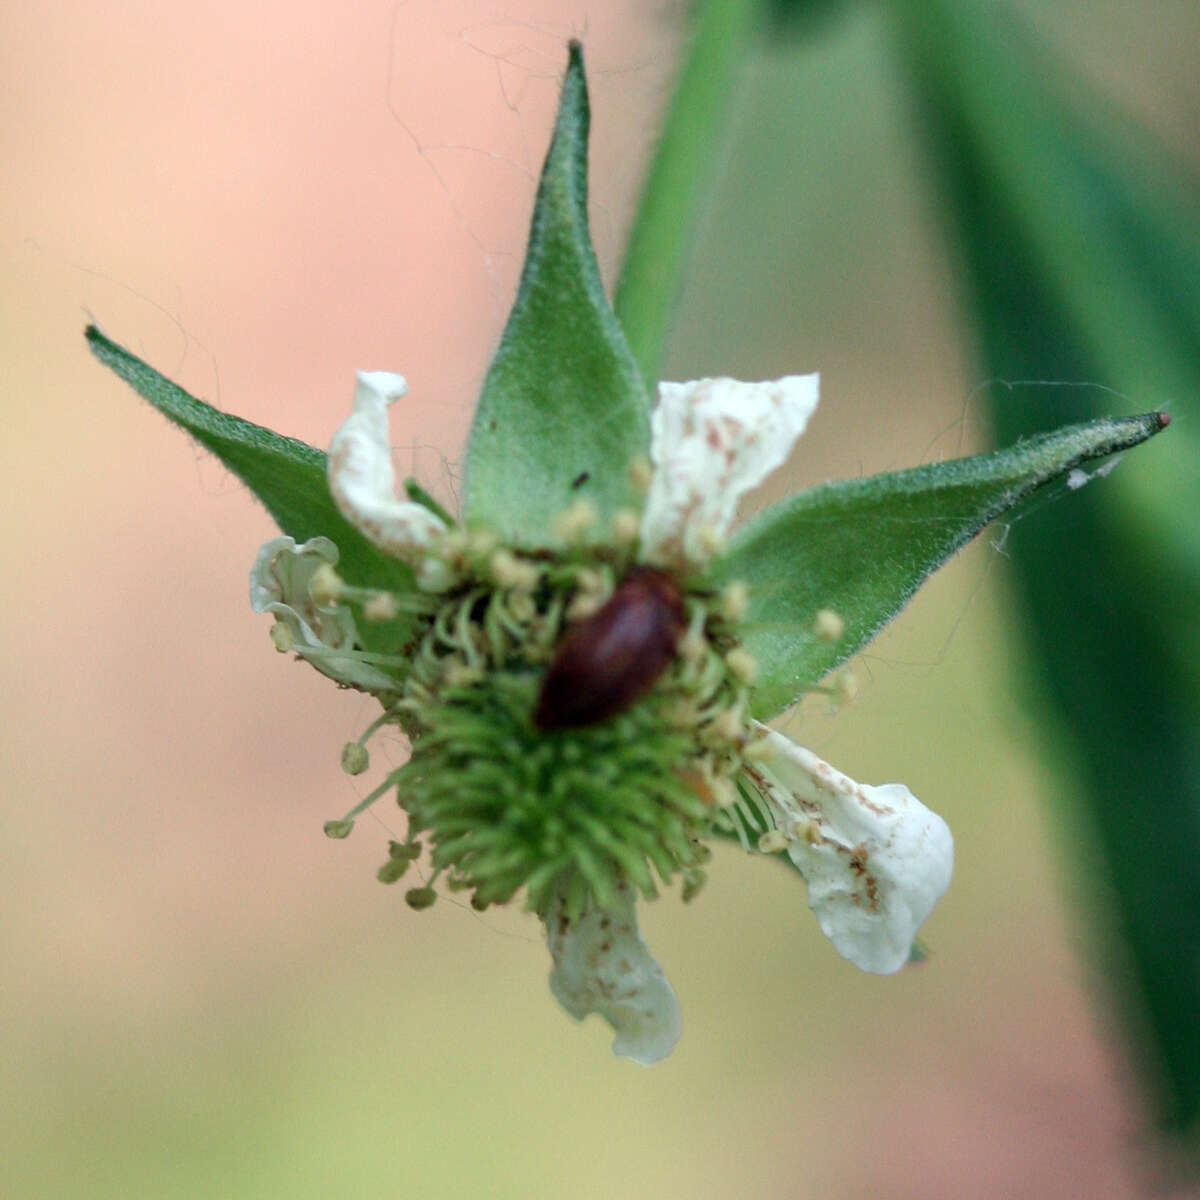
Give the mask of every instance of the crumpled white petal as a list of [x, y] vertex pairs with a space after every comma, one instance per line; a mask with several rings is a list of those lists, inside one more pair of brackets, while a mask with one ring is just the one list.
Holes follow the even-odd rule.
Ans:
[[320, 608], [312, 598], [310, 584], [314, 573], [323, 565], [337, 565], [338, 549], [327, 537], [314, 537], [299, 547], [292, 537], [280, 537], [263, 544], [250, 575], [250, 599], [254, 611], [271, 613], [290, 629], [293, 639], [292, 650], [324, 674], [340, 683], [367, 691], [396, 690], [396, 681], [368, 664], [356, 661], [352, 654], [359, 642], [352, 612], [344, 604]]
[[641, 521], [641, 554], [646, 561], [661, 565], [682, 565], [707, 560], [730, 527], [740, 496], [757, 485], [786, 460], [818, 404], [818, 374], [811, 374], [752, 384], [725, 378], [659, 384], [659, 400], [651, 419], [651, 459], [655, 469]]
[[638, 932], [634, 892], [626, 885], [621, 885], [615, 907], [601, 910], [590, 905], [575, 922], [568, 921], [560, 906], [556, 906], [546, 916], [547, 941], [554, 963], [549, 982], [554, 995], [572, 1016], [579, 1020], [593, 1012], [599, 1013], [614, 1029], [613, 1053], [648, 1067], [668, 1056], [681, 1036], [681, 1019], [675, 993]]
[[949, 886], [953, 868], [953, 840], [945, 821], [923, 806], [903, 784], [869, 786], [857, 783], [778, 732], [760, 727], [768, 742], [768, 752], [751, 769], [752, 776], [765, 787], [781, 831], [788, 837], [788, 854], [807, 881], [809, 903], [823, 931], [840, 954], [865, 971], [882, 974], [897, 972], [908, 960], [916, 934]]
[[353, 412], [333, 436], [328, 457], [328, 481], [332, 497], [343, 515], [373, 544], [390, 555], [418, 564], [418, 583], [427, 591], [443, 591], [454, 579], [448, 568], [436, 559], [422, 557], [418, 554], [446, 531], [445, 522], [423, 505], [398, 498], [388, 435], [387, 406], [407, 393], [407, 383], [401, 376], [387, 372], [358, 372]]

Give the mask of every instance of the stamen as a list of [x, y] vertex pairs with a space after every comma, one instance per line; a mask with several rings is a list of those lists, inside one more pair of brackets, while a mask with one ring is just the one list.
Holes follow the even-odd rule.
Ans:
[[562, 541], [569, 544], [577, 542], [596, 524], [599, 515], [594, 505], [589, 501], [581, 499], [576, 501], [556, 517], [554, 524], [555, 533]]
[[702, 605], [695, 605], [691, 612], [688, 629], [678, 644], [678, 653], [688, 664], [696, 664], [704, 655], [708, 647], [704, 631], [707, 615]]
[[487, 529], [473, 529], [468, 536], [467, 547], [472, 555], [481, 561], [487, 561], [499, 546], [500, 539], [494, 531]]
[[740, 711], [732, 709], [722, 709], [700, 732], [700, 739], [706, 746], [717, 747], [738, 741], [744, 733], [744, 726]]
[[721, 552], [725, 545], [725, 539], [721, 531], [714, 526], [708, 525], [703, 525], [696, 532], [697, 543], [704, 557], [711, 557]]
[[282, 654], [290, 651], [295, 646], [295, 639], [293, 631], [286, 623], [277, 620], [273, 625], [269, 635], [276, 651]]
[[773, 757], [776, 751], [769, 737], [764, 736], [745, 742], [741, 748], [741, 756], [745, 762], [764, 762]]
[[395, 777], [396, 773], [392, 773], [388, 778], [348, 812], [342, 819], [325, 822], [324, 829], [325, 834], [332, 838], [339, 839], [347, 837], [353, 828], [355, 818], [376, 802], [383, 795], [395, 785]]
[[654, 478], [654, 469], [648, 458], [639, 456], [631, 461], [628, 472], [631, 485], [638, 491], [644, 493], [649, 491]]
[[310, 594], [315, 604], [321, 607], [333, 607], [344, 595], [345, 583], [329, 563], [321, 563], [312, 574], [309, 585]]
[[603, 596], [597, 593], [587, 592], [578, 592], [571, 600], [566, 608], [565, 619], [570, 623], [575, 623], [586, 619], [593, 615], [603, 607], [605, 601]]
[[852, 703], [859, 693], [859, 681], [853, 672], [846, 670], [839, 673], [834, 682], [833, 693], [836, 703], [847, 704]]
[[725, 654], [725, 663], [730, 672], [739, 683], [748, 686], [752, 685], [757, 677], [758, 665], [756, 659], [745, 648], [738, 647]]
[[640, 531], [640, 517], [633, 509], [620, 509], [614, 515], [612, 521], [612, 536], [617, 545], [624, 548], [631, 547], [637, 539]]
[[489, 568], [492, 579], [498, 587], [505, 589], [520, 590], [531, 592], [536, 589], [541, 574], [534, 564], [518, 559], [510, 550], [500, 549], [493, 554], [489, 562]]
[[411, 864], [408, 859], [399, 859], [392, 857], [378, 869], [376, 877], [379, 882], [388, 885], [398, 882], [407, 872]]
[[409, 907], [416, 911], [421, 911], [431, 908], [437, 900], [437, 894], [432, 886], [423, 886], [425, 887], [410, 889], [405, 896], [405, 900]]
[[483, 680], [485, 673], [480, 664], [470, 665], [459, 660], [447, 659], [443, 677], [447, 687], [458, 688], [474, 686]]
[[812, 631], [817, 640], [826, 643], [833, 643], [838, 641], [843, 637], [845, 630], [845, 621], [841, 615], [830, 609], [821, 609], [816, 613], [812, 627]]
[[410, 865], [420, 856], [420, 843], [408, 842], [398, 842], [393, 840], [389, 844], [389, 860], [377, 871], [377, 879], [383, 884], [393, 884], [405, 875]]
[[728, 809], [733, 807], [738, 799], [737, 789], [727, 777], [720, 775], [711, 775], [708, 781], [710, 790], [713, 796], [716, 807], [720, 809]]
[[750, 587], [744, 582], [739, 580], [729, 583], [723, 590], [719, 599], [719, 613], [729, 623], [736, 624], [742, 621], [748, 613], [750, 602]]
[[537, 616], [537, 607], [531, 594], [523, 591], [517, 591], [509, 594], [506, 598], [506, 612], [520, 625], [527, 625]]
[[364, 773], [369, 767], [369, 754], [365, 746], [358, 742], [347, 742], [343, 748], [341, 756], [341, 767], [346, 774], [354, 776]]
[[756, 845], [760, 853], [767, 854], [778, 853], [786, 849], [788, 844], [788, 837], [778, 829], [773, 829], [761, 834]]
[[392, 620], [397, 616], [398, 610], [396, 599], [391, 593], [383, 592], [378, 592], [366, 602], [363, 609], [365, 618], [371, 622], [380, 622]]

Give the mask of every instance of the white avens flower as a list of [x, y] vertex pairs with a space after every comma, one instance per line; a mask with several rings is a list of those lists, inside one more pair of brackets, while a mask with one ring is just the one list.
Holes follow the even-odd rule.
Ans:
[[[663, 384], [650, 412], [638, 360], [607, 303], [586, 227], [588, 98], [580, 45], [572, 42], [555, 131], [541, 175], [521, 285], [483, 389], [464, 460], [471, 499], [462, 525], [412, 480], [398, 493], [388, 434], [388, 406], [407, 392], [404, 379], [388, 372], [359, 372], [352, 411], [333, 438], [321, 477], [321, 453], [195, 399], [91, 326], [86, 335], [97, 357], [246, 481], [287, 534], [263, 546], [250, 577], [252, 607], [275, 617], [270, 639], [343, 685], [374, 694], [383, 710], [344, 752], [343, 769], [358, 778], [372, 765], [366, 741], [384, 727], [404, 734], [412, 753], [325, 832], [343, 839], [370, 804], [393, 792], [407, 825], [377, 877], [393, 885], [411, 869], [421, 880], [404, 897], [414, 911], [435, 904], [441, 881], [480, 911], [519, 899], [546, 924], [552, 993], [576, 1019], [597, 1012], [615, 1030], [614, 1053], [646, 1065], [668, 1056], [681, 1033], [677, 999], [639, 934], [634, 903], [679, 878], [685, 902], [703, 886], [711, 837], [737, 839], [748, 852], [788, 857], [807, 882], [809, 905], [837, 952], [867, 972], [893, 973], [910, 960], [915, 936], [950, 884], [954, 848], [948, 828], [902, 785], [862, 786], [751, 716], [790, 702], [893, 618], [916, 586], [989, 521], [1058, 476], [1077, 484], [1083, 464], [1144, 442], [1169, 424], [1166, 413], [1094, 421], [1040, 436], [1010, 450], [818, 488], [767, 511], [735, 542], [727, 541], [740, 499], [786, 460], [818, 404], [816, 374], [753, 384], [725, 378]], [[839, 703], [853, 698], [854, 678], [843, 669], [824, 691]], [[334, 570], [339, 550], [316, 530], [343, 537], [344, 576]]]
[[[710, 822], [721, 813], [725, 829], [762, 828], [747, 850], [788, 854], [807, 882], [810, 905], [837, 952], [867, 972], [892, 973], [908, 962], [915, 935], [949, 885], [954, 848], [947, 826], [897, 783], [873, 788], [857, 784], [781, 734], [745, 720], [744, 708], [756, 674], [754, 658], [736, 646], [717, 658], [719, 688], [705, 705], [676, 701], [692, 714], [680, 727], [692, 729], [700, 786], [680, 785]], [[638, 561], [673, 579], [681, 597], [688, 573], [711, 558], [728, 534], [740, 498], [786, 460], [817, 405], [818, 376], [810, 375], [757, 384], [721, 379], [662, 384], [652, 420], [646, 496], [636, 543]], [[460, 605], [455, 622], [434, 622], [444, 635], [468, 621], [481, 584], [498, 590], [508, 624], [541, 620], [535, 593], [544, 580], [542, 563], [490, 540], [476, 547], [480, 573], [466, 584], [472, 541], [489, 535], [453, 530], [426, 506], [398, 498], [388, 439], [387, 406], [407, 390], [400, 376], [360, 372], [352, 414], [333, 437], [328, 464], [329, 488], [341, 513], [375, 546], [413, 566], [422, 591], [449, 593], [446, 604]], [[682, 1028], [675, 994], [638, 932], [628, 845], [611, 880], [595, 877], [582, 892], [540, 870], [537, 910], [545, 922], [552, 962], [551, 991], [576, 1019], [598, 1012], [615, 1030], [614, 1053], [647, 1066], [669, 1055]], [[284, 537], [265, 546], [253, 573], [253, 605], [287, 623], [298, 652], [341, 683], [394, 692], [396, 682], [355, 658], [356, 633], [350, 609], [336, 603], [320, 607], [312, 598], [312, 575], [338, 555], [328, 539], [314, 539], [300, 548]], [[406, 808], [419, 828], [435, 828], [443, 813], [456, 829], [473, 805], [482, 813], [479, 838], [498, 837], [495, 783], [471, 792], [482, 773], [515, 769], [487, 758], [501, 733], [493, 722], [515, 720], [511, 734], [535, 739], [521, 752], [527, 765], [559, 743], [538, 743], [519, 704], [479, 719], [480, 751], [460, 745], [441, 769], [425, 768], [405, 785]], [[479, 643], [465, 632], [457, 657], [442, 659], [441, 683], [454, 689], [486, 684], [488, 670], [476, 660]], [[676, 649], [682, 669], [702, 673], [710, 655], [702, 605]], [[749, 604], [745, 586], [728, 588], [711, 602], [720, 618], [735, 627]], [[476, 880], [476, 900], [501, 903], [520, 884]], [[436, 894], [428, 885], [408, 895], [411, 907], [428, 907]], [[734, 767], [715, 774], [707, 764], [722, 753], [735, 755]], [[596, 844], [601, 849], [623, 844], [614, 824]], [[594, 829], [599, 812], [585, 813], [578, 789], [572, 807]], [[567, 619], [576, 620], [582, 589], [562, 608]], [[539, 786], [561, 794], [564, 781], [550, 773]], [[699, 887], [694, 858], [685, 870], [685, 887]], [[584, 582], [597, 572], [585, 565], [573, 573]], [[607, 784], [594, 784], [603, 806]], [[528, 851], [514, 845], [515, 863]], [[649, 895], [647, 874], [638, 886]]]

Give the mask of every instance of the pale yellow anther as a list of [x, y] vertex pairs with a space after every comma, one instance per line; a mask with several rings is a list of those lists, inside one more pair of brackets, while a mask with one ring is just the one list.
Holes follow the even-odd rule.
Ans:
[[740, 753], [743, 760], [747, 762], [761, 762], [768, 761], [777, 753], [770, 738], [765, 735], [746, 742], [742, 747]]
[[737, 681], [747, 686], [752, 685], [757, 677], [758, 665], [755, 657], [742, 647], [737, 647], [725, 654], [725, 662], [729, 671]]
[[320, 607], [330, 607], [337, 603], [343, 594], [344, 582], [331, 565], [323, 562], [312, 574], [309, 586], [313, 601]]
[[579, 591], [598, 594], [607, 592], [609, 588], [608, 578], [604, 572], [596, 568], [584, 566], [577, 569], [575, 573], [576, 584]]
[[467, 531], [460, 528], [448, 530], [441, 541], [441, 545], [432, 547], [439, 553], [450, 558], [460, 557], [470, 549], [471, 538]]
[[363, 607], [364, 616], [368, 621], [375, 622], [389, 621], [395, 618], [398, 612], [396, 599], [393, 594], [385, 592], [377, 592], [368, 599]]
[[620, 546], [627, 547], [632, 545], [636, 540], [640, 531], [640, 517], [633, 509], [620, 509], [614, 515], [612, 521], [612, 533], [614, 541]]
[[595, 525], [598, 518], [597, 510], [590, 501], [580, 499], [573, 503], [555, 518], [554, 527], [556, 534], [562, 541], [570, 543], [577, 541]]
[[654, 467], [646, 457], [636, 457], [630, 464], [628, 470], [629, 478], [633, 487], [643, 493], [649, 490], [654, 478]]
[[839, 641], [845, 633], [845, 621], [841, 615], [830, 609], [821, 609], [816, 613], [812, 628], [813, 633], [817, 640], [826, 643], [831, 643]]
[[731, 780], [723, 776], [714, 776], [707, 779], [708, 787], [712, 794], [716, 807], [723, 809], [731, 808], [736, 802], [738, 798], [736, 787]]
[[697, 543], [701, 551], [707, 558], [719, 553], [724, 549], [725, 539], [720, 530], [710, 525], [704, 525], [697, 530], [696, 537]]
[[466, 536], [467, 548], [472, 554], [481, 559], [487, 559], [497, 548], [499, 544], [499, 537], [494, 531], [486, 529], [477, 529], [472, 531]]
[[707, 648], [707, 642], [702, 633], [689, 630], [680, 640], [678, 644], [678, 653], [685, 661], [693, 663], [699, 660], [704, 654]]
[[493, 581], [502, 589], [531, 592], [537, 587], [540, 573], [532, 563], [520, 560], [507, 549], [500, 549], [493, 554], [488, 565]]
[[295, 639], [292, 629], [282, 622], [275, 622], [270, 631], [270, 638], [277, 652], [282, 653], [287, 653], [294, 647]]
[[818, 845], [824, 840], [818, 823], [814, 820], [806, 819], [793, 822], [791, 828], [791, 835], [794, 840], [802, 840], [811, 845]]
[[341, 756], [341, 766], [344, 772], [353, 776], [360, 775], [369, 768], [369, 754], [366, 748], [357, 742], [349, 742], [344, 745]]
[[603, 606], [606, 598], [603, 593], [586, 591], [582, 591], [575, 594], [567, 605], [564, 616], [567, 621], [572, 623], [584, 620], [593, 615]]
[[788, 842], [786, 835], [776, 828], [763, 833], [758, 839], [757, 847], [760, 852], [766, 854], [779, 853], [787, 848]]
[[537, 614], [537, 608], [532, 596], [529, 592], [521, 591], [512, 593], [507, 602], [508, 610], [511, 616], [518, 622], [524, 624], [531, 622]]
[[664, 717], [668, 724], [677, 729], [691, 729], [698, 723], [699, 713], [695, 703], [684, 698], [677, 698], [665, 710]]
[[727, 622], [734, 623], [742, 621], [748, 613], [750, 601], [750, 588], [744, 581], [736, 580], [728, 584], [723, 590], [720, 596], [719, 607], [720, 614]]
[[742, 736], [744, 729], [742, 718], [737, 710], [728, 709], [721, 712], [708, 723], [701, 732], [701, 738], [707, 746], [721, 746], [737, 740]]
[[838, 674], [833, 683], [832, 690], [833, 696], [836, 703], [849, 704], [857, 697], [859, 690], [859, 683], [857, 678], [851, 671], [847, 670]]
[[447, 659], [442, 676], [447, 687], [471, 687], [483, 680], [484, 672], [480, 667], [470, 665], [458, 659]]

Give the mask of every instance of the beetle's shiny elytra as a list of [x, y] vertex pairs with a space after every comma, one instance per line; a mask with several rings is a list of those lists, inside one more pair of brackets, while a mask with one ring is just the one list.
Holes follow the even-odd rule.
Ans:
[[681, 590], [675, 580], [658, 570], [642, 566], [629, 573], [599, 610], [570, 629], [560, 642], [546, 673], [534, 713], [534, 723], [541, 730], [563, 730], [596, 724], [627, 709], [654, 685], [672, 660], [685, 625], [685, 614]]

